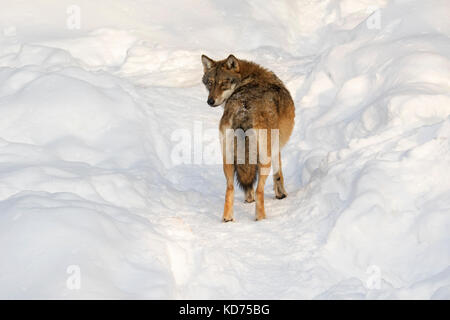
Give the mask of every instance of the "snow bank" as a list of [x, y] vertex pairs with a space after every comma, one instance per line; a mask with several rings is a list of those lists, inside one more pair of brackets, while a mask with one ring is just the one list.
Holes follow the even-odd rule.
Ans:
[[[450, 217], [450, 154], [449, 145], [450, 123], [450, 24], [445, 14], [450, 8], [444, 0], [432, 4], [419, 1], [271, 1], [262, 6], [258, 1], [174, 1], [162, 4], [142, 0], [133, 2], [82, 1], [74, 8], [72, 2], [15, 4], [0, 14], [0, 143], [0, 298], [341, 298], [450, 298]], [[266, 184], [267, 221], [253, 222], [253, 206], [244, 204], [242, 194], [236, 194], [236, 224], [220, 224], [225, 184], [220, 163], [175, 164], [172, 153], [181, 136], [192, 147], [199, 131], [205, 145], [217, 146], [216, 134], [221, 111], [207, 108], [205, 91], [200, 82], [202, 71], [199, 57], [202, 52], [218, 58], [231, 53], [256, 61], [274, 70], [286, 83], [296, 100], [296, 130], [282, 153], [288, 199], [274, 200], [271, 181]], [[70, 27], [76, 20], [79, 11], [80, 29]]]

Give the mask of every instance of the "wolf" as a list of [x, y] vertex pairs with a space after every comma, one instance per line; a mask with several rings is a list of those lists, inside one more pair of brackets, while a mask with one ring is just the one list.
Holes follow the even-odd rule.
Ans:
[[[284, 180], [282, 171], [280, 150], [287, 142], [294, 128], [295, 106], [290, 93], [281, 80], [272, 72], [253, 62], [238, 59], [231, 53], [226, 59], [216, 61], [204, 55], [201, 56], [204, 72], [202, 81], [208, 92], [207, 104], [213, 107], [224, 105], [224, 110], [219, 126], [223, 160], [223, 169], [226, 180], [226, 190], [223, 217], [224, 222], [234, 221], [233, 207], [234, 201], [234, 175], [245, 194], [245, 202], [255, 202], [255, 193], [254, 186], [256, 182], [256, 198], [255, 215], [257, 221], [267, 218], [264, 207], [264, 186], [272, 165], [275, 197], [280, 200], [287, 196], [284, 186]], [[240, 131], [245, 132], [245, 155], [240, 158], [236, 155], [238, 133], [230, 138], [229, 133]], [[256, 160], [252, 161], [252, 149], [256, 156]], [[277, 141], [277, 148], [272, 147], [276, 137]], [[251, 143], [256, 141], [256, 148], [252, 148]], [[258, 134], [265, 131], [266, 135]], [[263, 152], [267, 157], [262, 157]], [[228, 144], [232, 139], [232, 145]]]

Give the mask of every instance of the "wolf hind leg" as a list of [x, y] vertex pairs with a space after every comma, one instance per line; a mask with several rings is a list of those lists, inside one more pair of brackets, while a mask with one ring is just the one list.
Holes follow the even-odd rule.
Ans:
[[232, 164], [224, 164], [223, 167], [224, 172], [226, 179], [227, 184], [226, 191], [224, 209], [222, 221], [225, 222], [234, 221], [233, 209], [234, 199], [234, 165]]
[[244, 190], [245, 194], [245, 202], [250, 203], [251, 203], [255, 201], [255, 192], [253, 186], [252, 187], [248, 187]]
[[275, 162], [277, 161], [273, 161], [273, 183], [275, 195], [277, 199], [284, 199], [288, 195], [284, 187], [284, 179], [282, 171], [281, 157], [281, 153], [278, 153], [278, 163]]

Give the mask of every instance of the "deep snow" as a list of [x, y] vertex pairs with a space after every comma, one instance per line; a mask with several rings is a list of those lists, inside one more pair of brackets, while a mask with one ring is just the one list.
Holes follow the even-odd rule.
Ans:
[[[371, 298], [450, 298], [450, 26], [448, 1], [381, 1], [360, 0], [332, 1], [213, 1], [45, 1], [1, 3], [9, 9], [0, 11], [0, 240], [0, 298], [308, 298]], [[296, 104], [296, 125], [292, 138], [283, 151], [283, 164], [288, 198], [275, 200], [270, 179], [266, 186], [266, 221], [254, 222], [254, 205], [244, 204], [242, 193], [236, 192], [235, 223], [221, 224], [225, 183], [217, 151], [219, 141], [217, 129], [222, 110], [207, 107], [200, 58], [201, 53], [220, 59], [233, 52], [237, 57], [253, 60], [275, 71], [290, 89]], [[191, 153], [178, 152], [187, 145]]]

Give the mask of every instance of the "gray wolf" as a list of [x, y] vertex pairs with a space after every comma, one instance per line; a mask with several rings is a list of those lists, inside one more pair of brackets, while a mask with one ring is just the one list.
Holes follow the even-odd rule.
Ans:
[[[235, 174], [238, 183], [245, 193], [245, 202], [255, 202], [255, 194], [254, 185], [256, 182], [256, 220], [266, 219], [266, 215], [264, 207], [264, 186], [272, 165], [275, 197], [280, 200], [287, 196], [284, 186], [284, 180], [282, 171], [280, 150], [287, 142], [293, 130], [294, 125], [295, 109], [291, 95], [281, 80], [272, 72], [252, 62], [238, 59], [232, 54], [223, 60], [216, 61], [202, 54], [201, 58], [204, 70], [203, 82], [209, 92], [207, 102], [212, 108], [224, 104], [224, 110], [219, 127], [222, 146], [223, 162], [223, 169], [226, 179], [226, 191], [223, 218], [223, 222], [234, 221], [233, 211], [234, 195], [234, 178]], [[227, 149], [231, 138], [227, 139], [227, 133], [239, 130], [245, 132], [245, 155], [239, 161], [237, 153], [237, 133], [232, 137], [233, 147]], [[256, 160], [251, 162], [252, 155], [251, 150], [256, 151]], [[275, 136], [278, 140], [278, 148], [273, 148]], [[256, 148], [252, 149], [250, 144], [256, 140]], [[265, 132], [266, 141], [263, 142], [261, 132]], [[234, 153], [230, 160], [227, 156], [227, 152]], [[261, 161], [263, 150], [266, 157], [265, 161]], [[246, 134], [252, 130], [252, 134]]]

